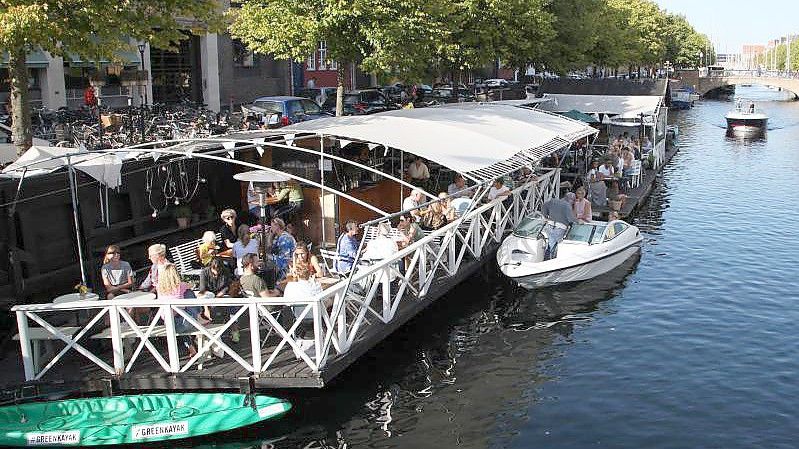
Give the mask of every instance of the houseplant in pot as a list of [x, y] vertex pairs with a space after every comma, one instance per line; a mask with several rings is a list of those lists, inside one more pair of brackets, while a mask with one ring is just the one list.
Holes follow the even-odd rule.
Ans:
[[191, 221], [192, 211], [190, 207], [186, 205], [181, 205], [175, 209], [174, 214], [179, 228], [184, 229], [188, 227]]

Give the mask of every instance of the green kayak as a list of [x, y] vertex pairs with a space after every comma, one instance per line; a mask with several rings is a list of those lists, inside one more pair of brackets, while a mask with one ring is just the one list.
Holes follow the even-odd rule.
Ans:
[[290, 409], [291, 405], [288, 401], [267, 396], [254, 396], [255, 408], [245, 403], [247, 396], [242, 394], [210, 393], [181, 393], [177, 394], [151, 394], [51, 401], [0, 407], [0, 445], [17, 446], [83, 446], [132, 444], [188, 438], [242, 427], [282, 415]]

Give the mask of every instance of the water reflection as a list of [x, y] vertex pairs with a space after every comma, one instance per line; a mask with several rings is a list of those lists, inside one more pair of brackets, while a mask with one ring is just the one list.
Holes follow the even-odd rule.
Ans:
[[764, 141], [767, 140], [767, 133], [765, 129], [747, 130], [743, 130], [731, 128], [728, 128], [725, 135], [728, 140], [745, 143], [750, 142]]

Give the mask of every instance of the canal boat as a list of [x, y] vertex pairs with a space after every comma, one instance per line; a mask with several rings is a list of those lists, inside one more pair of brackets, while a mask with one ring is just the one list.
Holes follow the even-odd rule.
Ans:
[[768, 116], [764, 113], [756, 110], [754, 102], [745, 107], [740, 99], [736, 104], [735, 108], [727, 113], [725, 117], [728, 129], [737, 132], [761, 132], [767, 127]]
[[174, 394], [153, 394], [75, 399], [19, 404], [0, 408], [0, 446], [87, 446], [133, 444], [182, 439], [235, 429], [278, 417], [290, 410], [291, 404], [287, 401], [269, 396], [219, 393], [178, 393]]
[[639, 250], [642, 239], [638, 228], [621, 220], [613, 220], [609, 222], [597, 221], [572, 224], [566, 235], [557, 248], [557, 257], [544, 261], [544, 253], [547, 243], [547, 220], [537, 213], [523, 219], [510, 236], [505, 239], [497, 253], [497, 262], [502, 273], [523, 287], [530, 289], [546, 286], [590, 279], [601, 275], [617, 267]]

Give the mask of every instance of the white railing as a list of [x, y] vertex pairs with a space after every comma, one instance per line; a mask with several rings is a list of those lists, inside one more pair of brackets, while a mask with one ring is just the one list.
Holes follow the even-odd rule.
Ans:
[[[542, 202], [559, 194], [560, 171], [554, 170], [514, 189], [511, 196], [483, 204], [479, 201], [488, 191], [487, 185], [478, 188], [473, 206], [463, 216], [396, 253], [394, 257], [369, 265], [359, 265], [349, 281], [343, 280], [311, 298], [296, 300], [281, 298], [225, 298], [140, 301], [135, 299], [72, 303], [19, 305], [12, 308], [16, 315], [26, 382], [40, 380], [70, 354], [77, 352], [111, 376], [122, 377], [135, 374], [144, 353], [150, 354], [156, 363], [165, 373], [180, 373], [196, 367], [201, 370], [203, 361], [213, 351], [223, 353], [250, 374], [261, 375], [275, 364], [282, 351], [290, 351], [313, 371], [318, 372], [333, 359], [346, 353], [363, 339], [373, 327], [392, 322], [403, 303], [423, 301], [437, 279], [457, 274], [464, 264], [474, 263], [497, 246], [506, 234], [526, 215], [540, 208]], [[233, 308], [226, 323], [201, 324], [186, 308], [204, 306]], [[53, 315], [68, 316], [75, 311], [89, 315], [86, 325], [67, 328], [54, 325], [45, 319]], [[41, 368], [37, 349], [41, 340], [58, 340], [65, 346]], [[94, 353], [84, 345], [88, 338], [105, 338], [111, 340], [111, 352]], [[222, 337], [230, 335], [235, 326], [249, 329], [249, 341], [229, 345]], [[181, 358], [179, 344], [185, 338], [196, 339], [197, 355]], [[151, 318], [146, 324], [137, 324], [130, 311], [134, 309], [147, 309]], [[298, 339], [297, 331], [304, 321], [313, 324], [309, 339]], [[110, 323], [110, 328], [92, 336], [89, 332], [100, 322]], [[294, 317], [292, 325], [285, 324], [288, 320], [280, 314], [290, 314]], [[405, 261], [405, 270], [397, 268], [400, 261]], [[176, 319], [184, 325], [176, 329]]]

